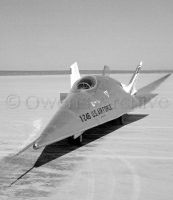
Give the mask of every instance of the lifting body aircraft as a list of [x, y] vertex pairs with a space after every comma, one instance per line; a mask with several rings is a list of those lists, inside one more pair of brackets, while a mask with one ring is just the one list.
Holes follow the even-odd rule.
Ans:
[[153, 98], [157, 95], [151, 92], [158, 87], [170, 74], [168, 74], [161, 78], [138, 90], [137, 91], [135, 86], [138, 76], [142, 66], [142, 62], [140, 62], [135, 71], [128, 85], [125, 85], [114, 79], [109, 76], [110, 72], [107, 66], [104, 67], [102, 75], [90, 75], [81, 77], [78, 68], [77, 63], [71, 64], [71, 73], [70, 77], [71, 81], [71, 88], [69, 94], [62, 93], [60, 96], [61, 102], [62, 102], [58, 110], [43, 131], [39, 137], [33, 142], [29, 144], [17, 153], [17, 155], [21, 153], [32, 145], [35, 150], [46, 146], [64, 139], [69, 137], [69, 141], [76, 141], [79, 145], [82, 141], [82, 135], [86, 130], [99, 125], [117, 118], [119, 119], [121, 124], [123, 124], [124, 116], [129, 112], [136, 108], [146, 104]]

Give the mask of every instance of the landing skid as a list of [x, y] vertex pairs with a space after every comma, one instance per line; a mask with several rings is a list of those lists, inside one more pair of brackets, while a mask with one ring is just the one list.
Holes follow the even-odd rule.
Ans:
[[74, 140], [74, 136], [69, 137], [68, 139], [68, 143], [71, 145], [81, 146], [82, 144], [83, 138], [82, 133], [80, 136], [75, 139]]

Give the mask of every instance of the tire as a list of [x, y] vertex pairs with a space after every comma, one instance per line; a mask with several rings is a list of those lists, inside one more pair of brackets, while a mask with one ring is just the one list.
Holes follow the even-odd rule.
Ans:
[[125, 114], [121, 116], [118, 118], [118, 121], [120, 125], [124, 125], [126, 120], [127, 114]]

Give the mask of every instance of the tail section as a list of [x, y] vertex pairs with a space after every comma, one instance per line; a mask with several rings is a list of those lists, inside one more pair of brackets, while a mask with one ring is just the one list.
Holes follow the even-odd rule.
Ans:
[[141, 69], [142, 65], [142, 60], [138, 66], [137, 66], [136, 70], [131, 79], [129, 83], [130, 86], [131, 84], [131, 87], [134, 86], [134, 82], [135, 83]]
[[80, 75], [78, 67], [77, 62], [76, 62], [70, 66], [71, 70], [70, 81], [71, 79], [71, 88], [75, 82], [79, 79], [80, 79], [81, 76]]
[[142, 60], [138, 66], [137, 66], [136, 70], [133, 75], [128, 85], [127, 86], [123, 85], [124, 90], [129, 93], [133, 95], [134, 94], [135, 94], [137, 90], [136, 89], [135, 87], [137, 79], [138, 76], [142, 66]]
[[102, 75], [105, 76], [109, 76], [110, 74], [110, 68], [109, 67], [105, 65], [103, 71]]

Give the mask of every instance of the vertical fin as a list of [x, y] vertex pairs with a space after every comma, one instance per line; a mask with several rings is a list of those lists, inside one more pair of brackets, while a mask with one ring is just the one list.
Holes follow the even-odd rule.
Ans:
[[71, 70], [70, 78], [71, 84], [71, 88], [75, 82], [79, 79], [80, 79], [81, 76], [80, 75], [78, 67], [77, 62], [76, 62], [70, 66]]
[[105, 76], [109, 76], [110, 74], [110, 68], [109, 67], [105, 65], [103, 71], [102, 75]]
[[136, 91], [137, 91], [135, 87], [137, 79], [138, 76], [142, 66], [142, 60], [139, 65], [137, 67], [131, 79], [130, 80], [129, 84], [127, 86], [123, 86], [124, 90], [129, 93], [132, 94], [136, 93]]
[[133, 75], [129, 83], [130, 86], [131, 84], [134, 85], [134, 84], [141, 69], [142, 65], [142, 60], [138, 66], [137, 66], [136, 70]]

